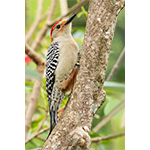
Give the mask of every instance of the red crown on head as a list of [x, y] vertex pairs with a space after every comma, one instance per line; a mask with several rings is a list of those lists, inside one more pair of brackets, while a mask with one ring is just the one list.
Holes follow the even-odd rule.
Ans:
[[56, 23], [52, 26], [50, 34], [51, 38], [51, 42], [53, 42], [52, 35], [53, 30], [54, 28], [60, 21]]

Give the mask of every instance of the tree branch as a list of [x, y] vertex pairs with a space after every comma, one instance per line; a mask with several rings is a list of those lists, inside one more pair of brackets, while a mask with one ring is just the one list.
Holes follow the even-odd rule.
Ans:
[[43, 141], [46, 141], [46, 139], [39, 136], [35, 137]]
[[114, 74], [118, 68], [120, 63], [123, 58], [125, 54], [125, 46], [118, 58], [110, 73], [107, 79], [108, 81], [111, 80]]
[[50, 127], [46, 127], [48, 128], [45, 128], [39, 131], [34, 134], [27, 140], [26, 140], [25, 144], [26, 144], [34, 138], [38, 136], [40, 134], [41, 134], [46, 131], [50, 129]]
[[122, 109], [125, 105], [125, 101], [123, 102], [113, 110], [109, 113], [111, 114], [109, 114], [98, 124], [97, 125], [97, 126], [93, 128], [93, 131], [96, 132], [104, 126], [107, 122], [111, 120], [112, 117]]
[[109, 139], [119, 137], [125, 135], [125, 132], [121, 132], [123, 133], [119, 133], [110, 135], [103, 137], [99, 137], [93, 138], [92, 137], [91, 142], [98, 142]]
[[[68, 11], [67, 0], [60, 0], [61, 14], [62, 15], [66, 14]], [[67, 20], [69, 18], [67, 17], [63, 18]]]
[[26, 43], [25, 44], [25, 53], [38, 65], [42, 65], [40, 64], [45, 65], [46, 64], [45, 60], [38, 54]]

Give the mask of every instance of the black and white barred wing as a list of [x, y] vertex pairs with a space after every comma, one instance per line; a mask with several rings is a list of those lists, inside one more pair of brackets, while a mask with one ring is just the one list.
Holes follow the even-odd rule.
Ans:
[[54, 73], [57, 67], [58, 62], [59, 52], [58, 43], [56, 42], [54, 43], [52, 43], [49, 48], [47, 53], [46, 60], [48, 63], [46, 67], [46, 87], [48, 100], [50, 101], [51, 94], [53, 89], [53, 86], [55, 82], [55, 77]]

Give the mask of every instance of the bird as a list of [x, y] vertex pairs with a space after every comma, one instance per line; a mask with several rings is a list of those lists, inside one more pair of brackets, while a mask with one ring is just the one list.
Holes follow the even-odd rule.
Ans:
[[46, 67], [46, 86], [47, 96], [49, 104], [50, 120], [50, 131], [47, 138], [48, 138], [57, 123], [58, 115], [58, 111], [61, 104], [65, 96], [65, 94], [70, 92], [77, 74], [77, 66], [79, 65], [78, 60], [79, 53], [79, 49], [77, 44], [71, 35], [72, 21], [75, 18], [76, 14], [74, 14], [67, 20], [62, 20], [55, 23], [52, 27], [50, 32], [51, 42], [47, 52], [46, 59], [47, 64]]

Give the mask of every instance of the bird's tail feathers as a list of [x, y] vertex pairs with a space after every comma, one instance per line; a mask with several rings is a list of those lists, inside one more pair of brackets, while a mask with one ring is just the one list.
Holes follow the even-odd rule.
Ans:
[[49, 112], [50, 110], [50, 130], [49, 134], [47, 138], [48, 138], [54, 128], [57, 123], [58, 117], [58, 111], [61, 104], [65, 96], [65, 95], [61, 90], [56, 87], [53, 87], [52, 96], [51, 95], [52, 100], [49, 107], [50, 108]]

